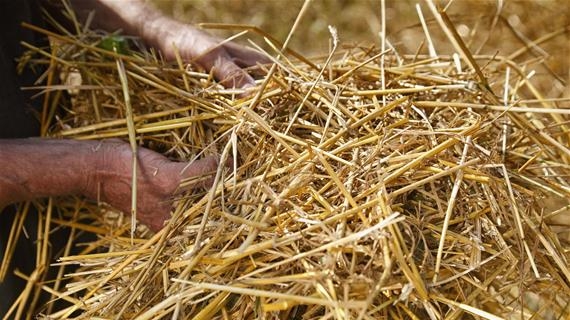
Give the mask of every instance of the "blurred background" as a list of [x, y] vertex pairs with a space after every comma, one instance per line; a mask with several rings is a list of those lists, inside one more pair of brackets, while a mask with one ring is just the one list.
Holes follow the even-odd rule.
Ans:
[[[550, 79], [555, 78], [554, 84], [548, 92], [548, 97], [570, 96], [568, 88], [570, 63], [570, 1], [562, 0], [512, 0], [496, 1], [478, 0], [439, 1], [444, 7], [461, 35], [473, 53], [506, 56], [542, 37], [559, 31], [558, 35], [531, 48], [528, 52], [517, 59], [521, 64], [532, 59], [537, 59], [538, 75], [546, 75]], [[291, 42], [290, 47], [308, 56], [325, 54], [329, 51], [331, 37], [328, 29], [329, 25], [336, 27], [341, 43], [346, 46], [380, 44], [381, 18], [381, 0], [313, 0], [310, 4]], [[148, 0], [165, 12], [185, 22], [194, 23], [208, 22], [212, 23], [245, 24], [257, 26], [281, 41], [285, 40], [304, 2], [300, 0]], [[416, 4], [421, 8], [438, 54], [451, 54], [453, 50], [424, 1], [398, 0], [386, 0], [386, 24], [387, 38], [401, 54], [427, 53], [426, 38], [419, 21]], [[222, 37], [231, 36], [239, 31], [208, 30]], [[263, 41], [261, 36], [245, 35], [260, 45]]]

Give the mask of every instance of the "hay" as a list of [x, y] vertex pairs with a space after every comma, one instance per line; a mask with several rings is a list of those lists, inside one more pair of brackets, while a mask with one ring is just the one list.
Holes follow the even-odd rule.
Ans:
[[[238, 99], [239, 90], [224, 90], [208, 76], [180, 64], [164, 64], [154, 53], [121, 55], [96, 47], [102, 37], [83, 29], [81, 36], [58, 35], [30, 26], [53, 37], [51, 53], [37, 49], [25, 62], [51, 66], [45, 75], [43, 129], [49, 136], [80, 139], [120, 138], [158, 150], [172, 158], [187, 161], [212, 153], [236, 159], [233, 170], [220, 169], [214, 187], [181, 196], [166, 227], [154, 236], [141, 226], [130, 239], [130, 223], [110, 208], [67, 198], [47, 203], [45, 226], [38, 237], [47, 241], [50, 229], [68, 225], [74, 232], [89, 231], [99, 236], [78, 255], [65, 254], [54, 267], [76, 264], [81, 268], [60, 278], [55, 284], [37, 281], [43, 270], [31, 275], [27, 295], [43, 290], [73, 305], [59, 310], [43, 309], [49, 319], [84, 318], [139, 318], [248, 319], [260, 317], [303, 319], [351, 318], [368, 319], [446, 319], [568, 316], [570, 273], [568, 266], [568, 243], [561, 243], [546, 219], [562, 212], [566, 207], [545, 208], [544, 202], [568, 197], [570, 162], [568, 110], [558, 107], [559, 100], [545, 99], [529, 78], [531, 67], [502, 56], [471, 55], [446, 16], [433, 11], [459, 56], [406, 55], [369, 46], [338, 48], [335, 40], [327, 57], [310, 59], [311, 65], [282, 56], [252, 94]], [[55, 116], [65, 90], [73, 94], [66, 115]], [[49, 216], [55, 205], [69, 220]], [[27, 297], [14, 307], [22, 315]], [[128, 92], [132, 109], [132, 119], [124, 98]], [[530, 296], [540, 305], [527, 304]], [[57, 86], [60, 77], [68, 84]], [[119, 79], [124, 70], [127, 81]], [[96, 221], [86, 225], [86, 217]]]

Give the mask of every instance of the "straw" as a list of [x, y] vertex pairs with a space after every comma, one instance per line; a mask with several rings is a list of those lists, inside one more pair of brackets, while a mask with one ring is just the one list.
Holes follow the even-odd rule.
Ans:
[[[282, 318], [311, 319], [394, 319], [529, 318], [568, 317], [569, 290], [568, 244], [559, 238], [550, 221], [568, 209], [569, 184], [568, 111], [560, 106], [568, 99], [550, 97], [534, 84], [529, 72], [540, 60], [518, 60], [531, 47], [553, 38], [555, 34], [532, 41], [511, 55], [472, 54], [469, 42], [461, 38], [446, 10], [428, 1], [427, 6], [435, 19], [420, 14], [421, 27], [428, 40], [428, 53], [405, 54], [388, 44], [388, 36], [382, 31], [382, 48], [339, 45], [334, 31], [330, 53], [311, 59], [287, 48], [311, 4], [306, 1], [284, 45], [251, 25], [202, 25], [245, 32], [237, 36], [265, 37], [271, 46], [258, 46], [274, 57], [272, 66], [258, 66], [267, 73], [250, 95], [235, 96], [241, 89], [227, 90], [212, 82], [210, 75], [188, 68], [180, 58], [171, 65], [152, 53], [119, 54], [96, 47], [102, 36], [84, 28], [75, 36], [55, 33], [28, 25], [31, 29], [54, 38], [59, 44], [52, 52], [26, 45], [35, 53], [29, 64], [51, 65], [47, 86], [40, 86], [47, 110], [42, 123], [48, 136], [81, 139], [121, 138], [130, 142], [134, 154], [139, 147], [153, 148], [178, 161], [188, 161], [212, 154], [235, 159], [232, 170], [218, 168], [214, 185], [208, 190], [194, 190], [174, 199], [172, 218], [164, 229], [153, 235], [143, 226], [130, 229], [122, 214], [106, 205], [73, 198], [52, 199], [40, 212], [48, 219], [39, 236], [48, 235], [53, 228], [70, 227], [98, 234], [98, 240], [85, 246], [79, 254], [66, 253], [52, 267], [80, 266], [75, 272], [59, 275], [56, 283], [41, 282], [46, 270], [39, 265], [11, 313], [32, 317], [25, 307], [35, 292], [48, 292], [56, 300], [72, 302], [71, 306], [45, 309], [51, 319], [90, 318], [160, 319], [165, 318], [226, 319]], [[73, 98], [68, 111], [57, 118], [49, 117], [49, 106], [56, 106], [64, 92]], [[82, 84], [75, 87], [54, 82], [74, 72], [80, 75]], [[454, 46], [451, 54], [437, 47], [437, 39], [446, 39]], [[38, 256], [47, 262], [46, 241], [38, 244]], [[560, 205], [543, 209], [543, 201], [562, 201]], [[19, 219], [13, 230], [14, 242], [21, 228]], [[536, 307], [526, 298], [531, 294], [539, 298]], [[53, 215], [56, 208], [66, 219]]]

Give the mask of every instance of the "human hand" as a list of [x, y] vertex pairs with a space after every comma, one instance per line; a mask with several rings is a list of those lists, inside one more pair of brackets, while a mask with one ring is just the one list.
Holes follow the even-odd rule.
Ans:
[[[226, 88], [245, 88], [255, 85], [254, 79], [243, 68], [254, 67], [258, 64], [266, 64], [272, 62], [266, 56], [254, 50], [232, 42], [223, 43], [223, 41], [209, 34], [190, 25], [177, 22], [172, 20], [162, 25], [172, 25], [172, 30], [176, 32], [157, 32], [164, 35], [156, 40], [157, 47], [164, 55], [166, 59], [173, 60], [176, 58], [175, 50], [177, 50], [183, 60], [193, 62], [204, 68], [206, 70], [213, 73], [214, 77]], [[148, 35], [151, 39], [154, 35]]]
[[95, 17], [91, 22], [91, 26], [109, 31], [115, 31], [120, 28], [124, 33], [140, 37], [149, 45], [159, 49], [168, 60], [175, 60], [175, 45], [183, 61], [196, 63], [209, 72], [213, 72], [215, 78], [227, 88], [244, 88], [254, 85], [254, 80], [243, 68], [255, 67], [257, 63], [265, 64], [272, 62], [266, 56], [252, 49], [230, 42], [225, 43], [221, 40], [193, 26], [183, 23], [165, 15], [155, 8], [150, 2], [142, 0], [71, 0], [72, 6], [76, 12], [83, 20], [87, 20], [92, 11], [96, 12]]
[[[218, 157], [212, 156], [190, 163], [171, 161], [159, 153], [143, 148], [138, 148], [137, 194], [137, 219], [154, 231], [158, 231], [164, 226], [164, 222], [170, 218], [170, 213], [175, 195], [183, 191], [179, 186], [182, 180], [196, 177], [196, 181], [187, 188], [209, 187], [212, 183], [219, 163]], [[90, 199], [99, 199], [126, 213], [131, 213], [132, 177], [132, 152], [128, 144], [119, 140], [102, 141], [93, 151], [93, 155], [95, 166], [94, 170], [89, 170], [87, 185], [83, 193]]]

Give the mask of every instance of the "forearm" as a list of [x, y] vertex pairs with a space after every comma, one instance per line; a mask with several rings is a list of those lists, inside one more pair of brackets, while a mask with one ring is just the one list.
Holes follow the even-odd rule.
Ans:
[[[132, 152], [129, 144], [120, 140], [90, 141], [62, 140], [35, 138], [31, 139], [20, 139], [0, 140], [0, 209], [9, 203], [43, 197], [77, 194], [95, 200], [101, 200], [124, 212], [130, 212], [133, 183], [132, 172]], [[145, 148], [138, 148], [137, 153], [137, 218], [155, 231], [161, 228], [165, 220], [169, 218], [173, 195], [177, 192], [182, 179], [190, 178], [203, 182], [188, 186], [192, 188], [211, 184], [211, 176], [218, 169], [218, 157], [212, 156], [191, 163], [173, 162], [162, 155]]]
[[144, 39], [147, 44], [156, 47], [160, 47], [162, 40], [173, 35], [179, 28], [181, 23], [163, 14], [151, 4], [142, 0], [74, 0], [70, 3], [82, 22], [85, 20], [90, 12], [94, 12], [95, 14], [92, 24], [92, 28], [97, 28], [109, 31], [122, 30], [124, 34], [138, 36]]
[[75, 194], [83, 194], [89, 183], [89, 172], [94, 164], [90, 158], [96, 152], [99, 142], [93, 141], [53, 140], [47, 139], [33, 138], [31, 139], [20, 139], [0, 140], [0, 207], [10, 203], [42, 197]]

